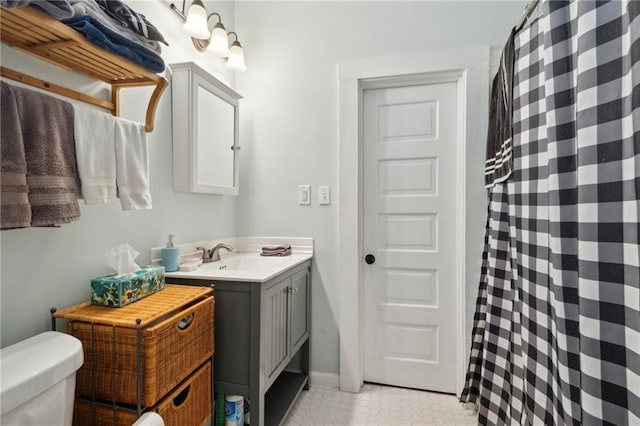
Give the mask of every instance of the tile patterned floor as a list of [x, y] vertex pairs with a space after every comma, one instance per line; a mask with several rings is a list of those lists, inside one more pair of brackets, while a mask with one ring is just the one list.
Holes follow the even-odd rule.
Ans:
[[378, 425], [393, 426], [411, 425], [416, 426], [438, 425], [447, 426], [469, 426], [478, 424], [476, 412], [465, 410], [454, 395], [435, 393], [380, 385], [366, 384], [359, 394], [343, 392], [333, 388], [311, 386], [310, 391], [303, 391], [283, 426], [374, 426]]

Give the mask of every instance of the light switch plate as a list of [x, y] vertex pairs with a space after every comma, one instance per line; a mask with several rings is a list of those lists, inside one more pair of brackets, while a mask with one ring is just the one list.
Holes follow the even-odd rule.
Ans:
[[299, 185], [298, 190], [298, 204], [301, 205], [310, 205], [311, 203], [310, 185]]
[[322, 205], [327, 205], [331, 204], [330, 190], [330, 186], [319, 186], [318, 189], [318, 194], [319, 204]]

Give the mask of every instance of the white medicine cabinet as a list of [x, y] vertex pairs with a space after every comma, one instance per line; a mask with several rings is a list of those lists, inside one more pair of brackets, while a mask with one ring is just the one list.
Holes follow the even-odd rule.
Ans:
[[243, 97], [194, 63], [187, 62], [169, 65], [172, 71], [173, 166], [173, 174], [174, 190], [182, 192], [238, 195], [238, 134], [239, 100]]

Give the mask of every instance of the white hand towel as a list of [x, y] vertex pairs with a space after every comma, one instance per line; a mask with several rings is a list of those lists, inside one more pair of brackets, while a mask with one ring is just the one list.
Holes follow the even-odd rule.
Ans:
[[74, 105], [75, 114], [74, 123], [74, 131], [78, 171], [80, 176], [82, 197], [86, 204], [104, 204], [117, 200], [116, 179], [115, 134], [115, 118], [110, 114]]
[[152, 203], [149, 188], [149, 172], [148, 143], [143, 124], [115, 117], [115, 137], [117, 184], [119, 197], [124, 210], [151, 209]]

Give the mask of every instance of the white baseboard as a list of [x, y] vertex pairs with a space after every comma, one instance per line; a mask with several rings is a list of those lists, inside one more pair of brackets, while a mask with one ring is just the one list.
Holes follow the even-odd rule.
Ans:
[[310, 385], [314, 386], [318, 386], [329, 387], [339, 389], [339, 375], [337, 374], [327, 373], [314, 371], [310, 371]]

